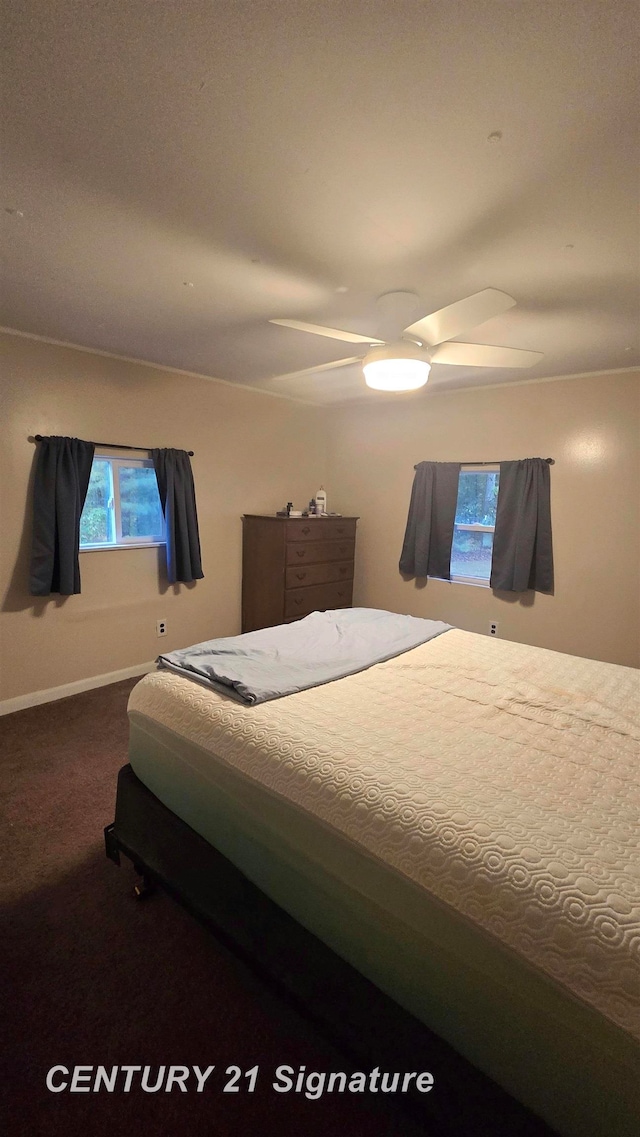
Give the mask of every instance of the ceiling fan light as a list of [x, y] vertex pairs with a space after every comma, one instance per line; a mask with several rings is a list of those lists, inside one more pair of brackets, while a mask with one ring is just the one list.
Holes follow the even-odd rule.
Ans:
[[387, 391], [407, 391], [419, 389], [426, 384], [430, 371], [429, 359], [419, 345], [403, 341], [374, 348], [364, 357], [363, 366], [366, 384], [373, 389]]
[[418, 389], [426, 384], [430, 371], [430, 365], [426, 361], [405, 359], [391, 359], [374, 361], [364, 366], [365, 381], [370, 388], [386, 391], [406, 391]]

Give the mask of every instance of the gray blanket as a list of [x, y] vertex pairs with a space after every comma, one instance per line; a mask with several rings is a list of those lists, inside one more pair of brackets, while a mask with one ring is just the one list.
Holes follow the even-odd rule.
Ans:
[[394, 657], [419, 645], [450, 629], [449, 624], [374, 609], [352, 608], [313, 613], [302, 620], [233, 637], [215, 639], [159, 656], [156, 663], [162, 668], [168, 668], [249, 704], [255, 704], [297, 692], [347, 676]]

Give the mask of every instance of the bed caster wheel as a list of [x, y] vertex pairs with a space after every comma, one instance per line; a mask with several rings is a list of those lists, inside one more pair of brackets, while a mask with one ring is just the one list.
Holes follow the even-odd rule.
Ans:
[[143, 877], [140, 881], [136, 883], [133, 890], [135, 898], [140, 901], [144, 900], [153, 894], [154, 890], [153, 882], [148, 877]]

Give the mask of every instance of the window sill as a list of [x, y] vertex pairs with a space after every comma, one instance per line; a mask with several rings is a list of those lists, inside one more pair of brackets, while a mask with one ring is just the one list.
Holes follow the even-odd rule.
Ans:
[[161, 547], [166, 546], [166, 541], [157, 541], [153, 542], [146, 542], [114, 544], [92, 545], [81, 546], [78, 552], [82, 553], [131, 549], [143, 549]]
[[488, 580], [475, 580], [470, 578], [452, 577], [449, 583], [461, 584], [474, 587], [478, 587], [488, 589], [490, 588], [490, 584]]
[[482, 580], [460, 577], [451, 577], [450, 579], [430, 577], [427, 579], [432, 579], [441, 581], [447, 584], [460, 584], [489, 589], [491, 583], [487, 580]]

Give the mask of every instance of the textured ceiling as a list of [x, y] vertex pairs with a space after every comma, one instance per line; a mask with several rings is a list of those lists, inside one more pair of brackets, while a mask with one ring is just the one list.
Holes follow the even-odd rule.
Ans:
[[5, 14], [2, 221], [5, 270], [1, 323], [12, 328], [319, 402], [378, 395], [365, 390], [359, 366], [291, 382], [269, 383], [270, 377], [352, 354], [351, 346], [268, 324], [269, 318], [290, 317], [376, 335], [376, 296], [393, 289], [414, 289], [427, 313], [488, 286], [513, 294], [518, 306], [459, 339], [540, 350], [545, 356], [530, 372], [434, 366], [427, 390], [629, 367], [640, 362], [637, 199], [637, 18], [633, 0], [349, 0], [231, 0], [12, 1]]

